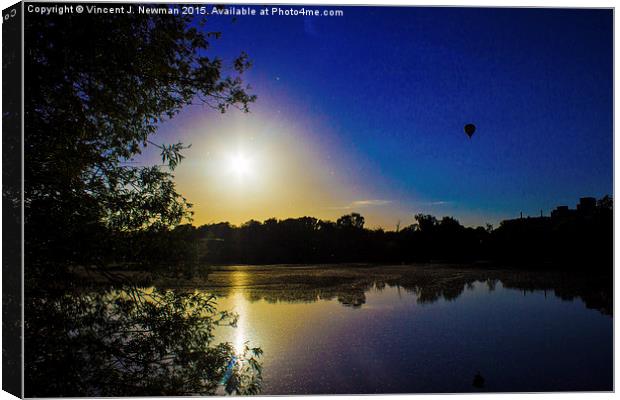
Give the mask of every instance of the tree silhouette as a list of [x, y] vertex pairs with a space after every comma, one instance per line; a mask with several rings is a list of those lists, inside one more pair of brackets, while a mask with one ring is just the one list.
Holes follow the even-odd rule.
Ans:
[[[175, 187], [172, 172], [183, 158], [184, 143], [157, 143], [153, 137], [161, 123], [174, 117], [185, 107], [196, 103], [225, 113], [232, 106], [246, 112], [255, 98], [240, 79], [251, 63], [243, 51], [229, 66], [210, 52], [210, 41], [219, 39], [220, 33], [206, 31], [205, 20], [188, 15], [96, 14], [30, 15], [25, 21], [24, 151], [25, 289], [26, 396], [107, 396], [212, 394], [224, 379], [227, 392], [257, 394], [260, 388], [259, 349], [249, 349], [243, 354], [235, 354], [229, 344], [213, 345], [212, 329], [223, 321], [215, 312], [212, 298], [155, 291], [149, 293], [132, 286], [115, 293], [87, 292], [80, 281], [65, 279], [75, 266], [102, 269], [116, 263], [123, 265], [147, 264], [158, 257], [177, 266], [196, 262], [201, 241], [192, 241], [196, 229], [190, 226], [173, 227], [192, 217], [191, 206]], [[138, 165], [134, 159], [149, 145], [159, 150], [163, 164], [154, 166]]]
[[437, 224], [437, 220], [433, 215], [416, 214], [414, 218], [415, 218], [417, 224], [417, 228], [422, 232], [427, 233], [432, 232]]
[[364, 217], [357, 213], [350, 213], [352, 214], [345, 215], [341, 217], [336, 221], [338, 227], [345, 228], [363, 229], [365, 221]]
[[[110, 242], [110, 233], [148, 229], [163, 230], [191, 217], [190, 204], [176, 191], [171, 172], [182, 159], [183, 143], [159, 144], [151, 141], [160, 123], [175, 116], [184, 107], [191, 104], [202, 104], [224, 112], [231, 106], [246, 111], [256, 97], [248, 93], [239, 76], [251, 65], [244, 52], [229, 65], [230, 76], [223, 73], [227, 65], [210, 53], [210, 41], [220, 37], [219, 33], [206, 31], [205, 21], [186, 15], [173, 18], [162, 15], [127, 14], [122, 16], [78, 14], [45, 17], [32, 14], [26, 21], [25, 88], [25, 208], [30, 266], [59, 261], [64, 264], [105, 264], [105, 254], [114, 244]], [[139, 166], [131, 161], [149, 145], [157, 147], [161, 153], [163, 166]]]
[[[341, 216], [336, 222], [307, 217], [279, 220], [272, 218], [262, 222], [250, 221], [238, 227], [225, 223], [206, 225], [190, 230], [183, 227], [164, 234], [171, 242], [204, 244], [196, 257], [203, 264], [245, 263], [250, 264], [356, 262], [377, 263], [438, 262], [463, 263], [484, 262], [514, 268], [539, 268], [543, 267], [583, 269], [602, 271], [610, 270], [613, 253], [613, 214], [611, 197], [600, 199], [593, 210], [585, 212], [576, 211], [568, 217], [542, 217], [504, 220], [496, 230], [491, 226], [465, 227], [456, 218], [445, 216], [439, 219], [434, 216], [419, 214], [414, 216], [416, 223], [397, 231], [364, 228], [364, 217], [357, 213]], [[165, 260], [167, 255], [149, 250], [143, 257], [147, 258], [156, 254], [158, 259]], [[172, 259], [175, 265], [182, 264], [183, 252], [179, 252], [179, 257]]]

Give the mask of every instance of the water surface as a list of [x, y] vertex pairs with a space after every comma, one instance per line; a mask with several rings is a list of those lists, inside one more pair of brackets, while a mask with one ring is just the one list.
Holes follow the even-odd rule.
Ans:
[[[239, 313], [237, 328], [221, 328], [217, 333], [218, 340], [233, 342], [238, 349], [246, 342], [263, 349], [263, 394], [392, 393], [495, 391], [525, 391], [612, 390], [613, 356], [612, 305], [611, 284], [604, 279], [557, 273], [532, 273], [513, 271], [481, 271], [433, 267], [229, 267], [209, 274], [209, 284], [200, 288], [219, 294], [218, 308]], [[484, 378], [484, 387], [474, 387], [472, 383], [477, 372]]]

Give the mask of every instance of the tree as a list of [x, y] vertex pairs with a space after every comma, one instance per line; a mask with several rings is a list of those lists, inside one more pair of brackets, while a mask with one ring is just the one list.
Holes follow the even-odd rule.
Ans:
[[597, 206], [600, 210], [604, 210], [608, 211], [613, 210], [613, 199], [610, 195], [605, 195], [605, 196], [598, 200], [597, 201]]
[[[210, 54], [209, 41], [220, 37], [219, 32], [206, 32], [205, 21], [186, 16], [125, 14], [121, 17], [111, 14], [76, 14], [41, 16], [32, 14], [25, 21], [25, 94], [25, 201], [26, 235], [30, 266], [53, 262], [57, 264], [81, 263], [103, 264], [110, 255], [110, 232], [128, 232], [147, 229], [165, 230], [191, 217], [191, 205], [175, 188], [172, 171], [182, 159], [183, 143], [159, 144], [151, 141], [160, 123], [175, 116], [182, 108], [191, 104], [201, 104], [223, 112], [234, 106], [246, 112], [256, 96], [249, 94], [240, 77], [251, 65], [245, 52], [233, 61], [226, 75], [223, 61]], [[162, 166], [137, 166], [131, 161], [149, 145], [161, 150]]]
[[[228, 393], [256, 394], [260, 388], [259, 349], [248, 349], [240, 355], [229, 344], [213, 345], [213, 327], [222, 321], [210, 297], [144, 290], [131, 287], [119, 292], [69, 290], [74, 281], [57, 278], [72, 266], [104, 266], [121, 257], [145, 254], [155, 242], [184, 251], [196, 258], [200, 255], [169, 241], [195, 235], [192, 226], [171, 231], [183, 221], [191, 219], [191, 205], [175, 188], [172, 172], [183, 158], [184, 143], [166, 144], [152, 141], [160, 123], [174, 117], [186, 106], [198, 103], [225, 113], [232, 106], [246, 112], [255, 98], [239, 78], [251, 64], [244, 52], [228, 67], [209, 50], [209, 42], [221, 35], [206, 31], [204, 21], [188, 15], [92, 14], [45, 15], [31, 14], [25, 21], [25, 171], [25, 215], [26, 283], [24, 336], [29, 350], [25, 356], [25, 376], [28, 396], [94, 396], [212, 394], [224, 379]], [[155, 146], [161, 152], [162, 166], [138, 166], [133, 159], [148, 146]], [[174, 252], [157, 249], [170, 258], [184, 258]]]
[[339, 227], [346, 228], [363, 229], [365, 221], [364, 217], [358, 213], [350, 213], [352, 214], [345, 215], [341, 217], [337, 220], [337, 224]]
[[436, 218], [433, 215], [416, 214], [414, 218], [415, 218], [418, 228], [422, 232], [431, 232], [436, 226], [438, 222]]

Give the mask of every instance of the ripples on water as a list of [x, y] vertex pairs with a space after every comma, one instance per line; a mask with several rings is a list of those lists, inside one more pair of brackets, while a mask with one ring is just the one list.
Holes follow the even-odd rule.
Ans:
[[[165, 382], [170, 367], [180, 379], [194, 373], [208, 380], [208, 387], [196, 382], [183, 383], [183, 393], [223, 393], [226, 388], [243, 388], [248, 393], [279, 394], [380, 393], [422, 393], [427, 392], [612, 390], [613, 354], [613, 282], [607, 277], [551, 272], [458, 269], [433, 266], [264, 266], [260, 267], [228, 267], [215, 270], [205, 277], [151, 280], [147, 289], [125, 292], [119, 288], [65, 293], [56, 305], [46, 298], [34, 299], [27, 329], [27, 346], [35, 356], [27, 363], [27, 377], [60, 385], [55, 392], [41, 392], [50, 395], [100, 395], [105, 382], [129, 371], [109, 361], [111, 357], [138, 357], [130, 370], [135, 376], [149, 376], [150, 367], [138, 360], [145, 357], [156, 365], [158, 380], [126, 388], [116, 386], [113, 395], [149, 394], [179, 394], [174, 382]], [[61, 346], [83, 361], [71, 364], [77, 383], [86, 372], [94, 385], [83, 383], [82, 392], [68, 393], [61, 383], [69, 378]], [[120, 337], [114, 342], [115, 350], [97, 355], [101, 366], [85, 361], [84, 355], [109, 342], [115, 325], [121, 322]], [[215, 358], [208, 365], [209, 374], [188, 357], [198, 351]], [[220, 310], [237, 314], [234, 326], [216, 326]], [[54, 369], [60, 376], [28, 368], [38, 362], [45, 372], [62, 360], [65, 370]], [[213, 301], [205, 321], [199, 301]], [[241, 361], [249, 348], [257, 351], [250, 356], [258, 365]], [[135, 336], [135, 326], [150, 328], [146, 336]], [[177, 347], [181, 337], [189, 339]]]
[[[602, 278], [578, 277], [554, 272], [482, 271], [396, 267], [388, 268], [315, 269], [300, 267], [292, 269], [241, 267], [212, 273], [210, 290], [220, 293], [219, 307], [239, 312], [240, 318], [237, 329], [221, 330], [219, 338], [239, 345], [248, 340], [264, 350], [264, 394], [465, 392], [472, 391], [531, 391], [612, 390], [612, 305], [611, 284]], [[482, 388], [473, 386], [477, 373], [485, 380]]]

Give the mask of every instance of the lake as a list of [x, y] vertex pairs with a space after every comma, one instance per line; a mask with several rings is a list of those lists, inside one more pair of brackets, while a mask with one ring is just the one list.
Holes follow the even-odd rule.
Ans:
[[[239, 350], [245, 342], [262, 348], [263, 378], [262, 394], [424, 393], [486, 391], [613, 391], [613, 329], [611, 280], [552, 272], [472, 270], [427, 266], [366, 267], [362, 266], [300, 267], [248, 267], [224, 267], [210, 274], [208, 284], [200, 288], [218, 294], [218, 309], [238, 312], [238, 326], [219, 328], [216, 339], [233, 343]], [[479, 385], [472, 385], [477, 374]]]
[[[169, 274], [123, 271], [79, 275], [65, 287], [27, 295], [25, 336], [27, 345], [25, 377], [29, 397], [145, 396], [236, 393], [274, 395], [287, 394], [459, 393], [466, 392], [612, 391], [613, 387], [613, 280], [608, 276], [581, 273], [460, 268], [437, 265], [379, 266], [355, 265], [287, 266], [235, 266], [185, 271], [176, 268]], [[246, 345], [260, 350], [244, 352]]]

